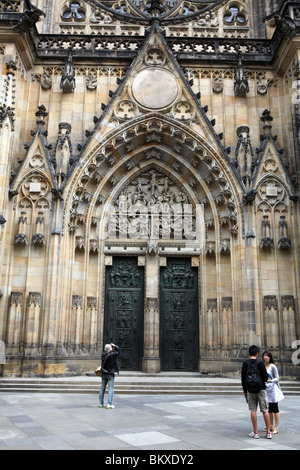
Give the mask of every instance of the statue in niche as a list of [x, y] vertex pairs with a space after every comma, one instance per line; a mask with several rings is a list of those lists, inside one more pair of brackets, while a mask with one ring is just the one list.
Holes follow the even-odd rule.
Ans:
[[75, 75], [74, 65], [73, 64], [71, 50], [69, 53], [68, 59], [65, 64], [60, 86], [62, 89], [64, 93], [70, 93], [74, 92], [76, 86]]
[[237, 67], [235, 72], [234, 89], [235, 95], [241, 97], [245, 97], [248, 92], [250, 91], [249, 86], [244, 67], [242, 63], [242, 61], [241, 56], [238, 61]]

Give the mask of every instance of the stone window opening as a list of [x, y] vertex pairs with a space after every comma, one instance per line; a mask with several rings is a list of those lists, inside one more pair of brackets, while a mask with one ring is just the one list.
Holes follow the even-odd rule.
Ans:
[[229, 25], [242, 26], [246, 25], [248, 21], [247, 17], [245, 13], [240, 7], [240, 6], [236, 4], [232, 4], [229, 8], [225, 13], [223, 17], [224, 21], [225, 24]]
[[82, 21], [86, 18], [86, 13], [79, 2], [70, 2], [68, 7], [65, 8], [62, 13], [61, 16], [65, 21]]

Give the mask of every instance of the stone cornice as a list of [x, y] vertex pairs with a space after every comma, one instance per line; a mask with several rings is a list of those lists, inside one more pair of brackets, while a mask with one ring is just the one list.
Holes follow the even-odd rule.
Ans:
[[[2, 13], [0, 20], [0, 39], [3, 43], [12, 42], [16, 44], [25, 67], [28, 71], [33, 65], [48, 62], [65, 62], [70, 50], [74, 61], [84, 60], [90, 63], [99, 62], [99, 60], [120, 60], [130, 63], [136, 57], [139, 50], [145, 42], [145, 36], [119, 36], [105, 35], [101, 36], [83, 35], [39, 34], [34, 23], [27, 20], [26, 13]], [[243, 60], [244, 65], [249, 66], [253, 65], [274, 66], [282, 74], [293, 49], [298, 48], [298, 37], [300, 37], [300, 18], [292, 19], [293, 33], [289, 34], [291, 28], [282, 21], [283, 13], [271, 39], [227, 38], [166, 37], [166, 42], [178, 61], [186, 63], [208, 62], [217, 66], [221, 64], [236, 64], [239, 57]]]

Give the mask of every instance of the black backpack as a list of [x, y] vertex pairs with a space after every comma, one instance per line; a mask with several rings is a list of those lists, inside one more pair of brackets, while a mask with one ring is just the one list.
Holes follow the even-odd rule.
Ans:
[[251, 393], [259, 393], [263, 388], [263, 383], [257, 366], [258, 362], [256, 361], [254, 362], [249, 362], [249, 363], [246, 374], [246, 387], [248, 392]]

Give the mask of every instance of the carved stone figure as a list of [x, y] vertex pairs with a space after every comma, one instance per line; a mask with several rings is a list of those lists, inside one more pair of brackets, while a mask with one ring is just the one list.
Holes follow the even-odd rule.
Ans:
[[68, 60], [66, 62], [64, 68], [63, 75], [61, 79], [61, 83], [60, 85], [64, 93], [70, 93], [74, 92], [75, 88], [76, 88], [75, 73], [71, 52], [69, 52]]
[[236, 70], [235, 72], [234, 89], [235, 95], [241, 97], [245, 97], [247, 93], [249, 93], [250, 89], [249, 88], [249, 84], [246, 76], [245, 69], [242, 63], [242, 59], [240, 58], [239, 58]]

